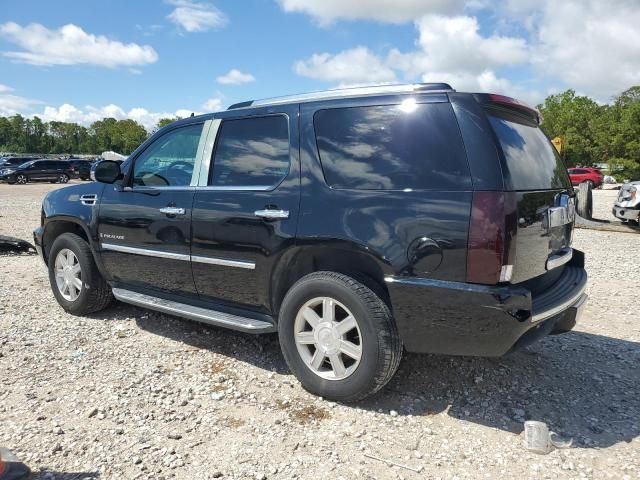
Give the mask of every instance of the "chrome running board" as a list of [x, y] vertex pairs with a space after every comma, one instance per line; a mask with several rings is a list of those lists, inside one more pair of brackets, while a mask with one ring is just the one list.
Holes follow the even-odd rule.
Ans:
[[276, 326], [270, 322], [207, 309], [186, 304], [163, 299], [119, 288], [113, 288], [113, 295], [117, 300], [134, 305], [189, 319], [198, 321], [212, 325], [250, 333], [265, 333], [278, 331]]

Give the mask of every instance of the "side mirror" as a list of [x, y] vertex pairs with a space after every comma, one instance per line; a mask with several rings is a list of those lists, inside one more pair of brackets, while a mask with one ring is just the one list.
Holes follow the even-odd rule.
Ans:
[[96, 181], [103, 183], [112, 184], [123, 177], [120, 168], [120, 164], [117, 162], [109, 160], [101, 160], [96, 166], [94, 172], [94, 176]]

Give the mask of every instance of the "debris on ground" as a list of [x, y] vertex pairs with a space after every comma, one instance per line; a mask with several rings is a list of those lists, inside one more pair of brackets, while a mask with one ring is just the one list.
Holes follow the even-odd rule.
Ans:
[[23, 240], [17, 238], [4, 235], [0, 235], [0, 253], [6, 253], [10, 252], [19, 253], [24, 253], [35, 252], [35, 247], [31, 244]]

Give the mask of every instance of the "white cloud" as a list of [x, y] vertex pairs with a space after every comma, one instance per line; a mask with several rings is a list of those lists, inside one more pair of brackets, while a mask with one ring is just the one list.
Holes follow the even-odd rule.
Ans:
[[[608, 101], [611, 96], [640, 83], [640, 7], [637, 0], [621, 0], [612, 4], [593, 0], [571, 0], [560, 2], [545, 0], [535, 17], [534, 26], [533, 64], [541, 74], [561, 79], [567, 87], [582, 91], [603, 101]], [[567, 19], [571, 19], [571, 28], [567, 24]]]
[[35, 23], [24, 27], [12, 22], [0, 24], [0, 35], [23, 49], [19, 51], [4, 51], [3, 55], [19, 62], [37, 65], [64, 65], [87, 64], [108, 67], [130, 66], [150, 64], [157, 61], [158, 55], [151, 46], [132, 43], [125, 44], [108, 38], [87, 33], [81, 28], [72, 24], [68, 24], [56, 30], [49, 29], [40, 24]]
[[243, 73], [237, 69], [232, 69], [227, 73], [216, 78], [217, 82], [221, 84], [225, 84], [236, 85], [253, 82], [255, 81], [255, 77], [252, 75], [247, 73]]
[[394, 71], [390, 68], [378, 57], [365, 47], [359, 46], [352, 49], [346, 50], [334, 55], [327, 53], [314, 54], [308, 59], [295, 62], [294, 71], [299, 75], [324, 81], [336, 83], [342, 86], [366, 83], [381, 83], [395, 81], [396, 77]]
[[5, 93], [12, 92], [14, 89], [6, 85], [2, 84], [0, 84], [0, 93]]
[[223, 110], [223, 99], [218, 96], [209, 99], [202, 104], [201, 108], [206, 112], [215, 112]]
[[[401, 0], [397, 1], [373, 0], [369, 2], [350, 2], [342, 0], [278, 0], [284, 11], [307, 13], [323, 25], [338, 19], [370, 19], [385, 22], [399, 22], [414, 20], [418, 33], [415, 50], [403, 51], [391, 48], [386, 55], [375, 55], [364, 46], [333, 53], [318, 53], [293, 65], [297, 74], [336, 84], [377, 83], [401, 78], [407, 81], [447, 81], [460, 90], [490, 90], [518, 97], [534, 104], [552, 91], [572, 88], [606, 103], [614, 95], [640, 82], [640, 11], [637, 0], [618, 0], [615, 5], [599, 0], [567, 0], [559, 3], [553, 0], [507, 0], [501, 3], [478, 0], [451, 2]], [[461, 13], [483, 8], [491, 22], [480, 25], [477, 17]], [[508, 73], [516, 71], [519, 79], [508, 80]]]
[[285, 12], [297, 12], [309, 14], [323, 26], [339, 19], [353, 20], [358, 19], [372, 19], [380, 22], [391, 23], [401, 23], [414, 20], [426, 14], [439, 13], [457, 13], [463, 11], [465, 0], [374, 0], [360, 1], [338, 0], [277, 0]]
[[155, 127], [160, 119], [177, 117], [184, 118], [191, 115], [192, 110], [180, 109], [174, 112], [153, 112], [141, 107], [135, 107], [127, 111], [115, 104], [109, 104], [101, 107], [97, 107], [88, 105], [83, 108], [79, 108], [70, 104], [66, 103], [58, 107], [48, 106], [44, 108], [43, 112], [37, 115], [45, 121], [53, 121], [72, 122], [87, 126], [96, 121], [106, 118], [114, 118], [118, 120], [130, 119], [134, 120], [142, 125], [149, 131]]
[[220, 28], [226, 25], [228, 20], [225, 14], [218, 9], [212, 4], [205, 2], [200, 2], [189, 0], [169, 0], [166, 2], [176, 7], [167, 17], [169, 20], [188, 32], [202, 32], [207, 31], [213, 28]]
[[407, 81], [450, 82], [455, 89], [477, 91], [492, 91], [496, 93], [512, 93], [517, 90], [510, 82], [497, 76], [496, 71], [500, 67], [526, 64], [529, 54], [526, 42], [523, 38], [494, 35], [482, 36], [477, 19], [469, 16], [458, 16], [426, 15], [415, 23], [419, 34], [416, 50], [404, 53], [394, 48], [385, 57], [377, 56], [362, 46], [332, 55], [328, 53], [314, 54], [308, 60], [295, 62], [294, 69], [297, 74], [337, 84], [368, 84], [392, 82], [400, 75]]
[[0, 93], [0, 116], [10, 116], [19, 113], [24, 113], [29, 111], [36, 105], [44, 103], [36, 100], [12, 94]]

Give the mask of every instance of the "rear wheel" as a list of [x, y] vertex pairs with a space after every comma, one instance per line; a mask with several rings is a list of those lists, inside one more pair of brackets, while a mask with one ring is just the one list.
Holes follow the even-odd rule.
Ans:
[[28, 177], [24, 174], [20, 174], [16, 176], [16, 180], [15, 183], [20, 184], [22, 185], [27, 183], [28, 181]]
[[65, 174], [61, 174], [60, 176], [59, 174], [57, 181], [59, 182], [57, 183], [62, 183], [64, 184], [68, 182], [69, 180], [69, 176]]
[[70, 233], [64, 233], [54, 241], [49, 254], [48, 264], [50, 284], [57, 301], [66, 311], [75, 315], [83, 315], [104, 309], [110, 304], [113, 298], [110, 288], [98, 270], [91, 251], [86, 241], [77, 235]]
[[359, 400], [376, 392], [390, 380], [397, 369], [401, 358], [402, 346], [394, 320], [386, 303], [368, 287], [345, 275], [331, 272], [317, 272], [304, 277], [293, 286], [285, 296], [280, 313], [279, 334], [282, 351], [289, 367], [305, 388], [310, 392], [332, 400], [349, 402]]

